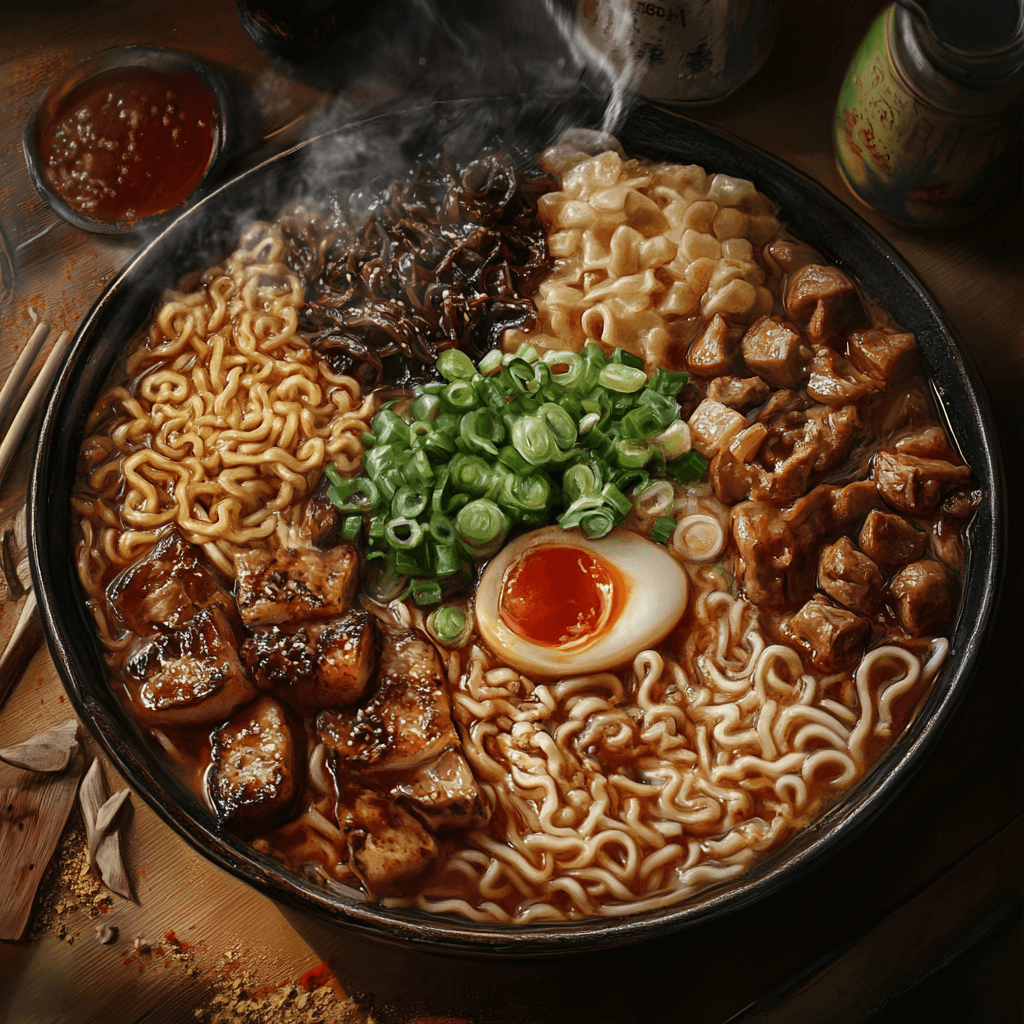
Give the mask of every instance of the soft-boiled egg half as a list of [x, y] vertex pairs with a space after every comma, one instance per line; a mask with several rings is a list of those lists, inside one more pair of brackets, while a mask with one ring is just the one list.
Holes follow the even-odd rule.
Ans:
[[523, 535], [503, 548], [487, 565], [477, 590], [475, 609], [478, 631], [491, 650], [512, 667], [527, 674], [548, 676], [591, 673], [621, 665], [660, 641], [673, 629], [685, 610], [688, 597], [687, 573], [665, 548], [631, 531], [617, 528], [598, 540], [588, 540], [576, 529], [567, 531], [552, 525]]

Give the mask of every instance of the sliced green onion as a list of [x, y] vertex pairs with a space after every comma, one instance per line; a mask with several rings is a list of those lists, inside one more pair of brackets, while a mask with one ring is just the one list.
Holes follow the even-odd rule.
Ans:
[[426, 624], [428, 633], [441, 644], [448, 647], [462, 647], [470, 636], [469, 620], [466, 614], [460, 609], [449, 605], [437, 609], [428, 616]]
[[655, 370], [647, 389], [674, 398], [689, 382], [689, 374], [685, 372], [679, 372], [669, 371], [660, 367]]
[[616, 347], [612, 352], [610, 362], [644, 370], [644, 360], [640, 357], [635, 355], [620, 347]]
[[503, 355], [500, 349], [492, 349], [482, 358], [478, 364], [478, 372], [485, 376], [489, 376], [496, 370], [502, 367]]
[[691, 450], [691, 435], [688, 425], [681, 420], [677, 420], [659, 433], [654, 435], [650, 439], [652, 444], [658, 447], [664, 454], [666, 460], [671, 461], [680, 458]]
[[442, 598], [441, 586], [436, 579], [416, 579], [412, 587], [412, 597], [417, 606], [429, 606], [439, 604]]
[[475, 407], [478, 403], [478, 398], [476, 390], [468, 380], [455, 380], [446, 387], [442, 395], [445, 402], [458, 412], [464, 412]]
[[646, 376], [644, 370], [617, 363], [611, 363], [603, 368], [597, 378], [599, 384], [611, 391], [629, 394], [636, 392], [646, 384]]
[[356, 515], [350, 515], [345, 517], [342, 523], [341, 532], [342, 541], [350, 542], [355, 541], [361, 534], [363, 526], [363, 521], [362, 516]]
[[454, 491], [463, 492], [477, 496], [485, 494], [491, 483], [493, 474], [491, 468], [485, 460], [478, 456], [460, 454], [454, 457], [449, 466], [449, 480], [451, 487]]
[[666, 471], [669, 476], [682, 483], [695, 483], [702, 478], [708, 467], [708, 460], [693, 448], [683, 456], [667, 465]]
[[396, 517], [414, 519], [426, 509], [429, 499], [427, 493], [413, 486], [405, 485], [396, 490], [391, 502], [392, 514]]
[[467, 413], [462, 419], [460, 426], [460, 435], [471, 451], [481, 450], [497, 457], [498, 451], [496, 445], [505, 441], [505, 429], [500, 419], [488, 410], [480, 409]]
[[440, 512], [434, 512], [429, 521], [428, 528], [431, 535], [439, 545], [453, 546], [457, 539], [456, 531], [449, 517]]
[[407, 459], [401, 467], [401, 474], [406, 481], [416, 487], [427, 489], [433, 484], [435, 476], [433, 468], [425, 451], [420, 448], [407, 454]]
[[412, 404], [410, 408], [410, 415], [414, 421], [432, 422], [439, 412], [441, 407], [440, 399], [436, 395], [428, 394], [421, 394]]
[[460, 548], [455, 544], [444, 544], [438, 543], [435, 550], [435, 563], [434, 567], [437, 577], [441, 578], [450, 576], [460, 571], [464, 565], [465, 557]]
[[407, 551], [413, 549], [421, 542], [424, 532], [424, 527], [417, 520], [404, 517], [399, 517], [391, 520], [387, 525], [385, 532], [385, 539], [392, 548], [401, 551]]
[[510, 525], [508, 517], [491, 499], [481, 498], [470, 502], [458, 511], [455, 521], [455, 527], [460, 541], [470, 556], [476, 558], [488, 557], [499, 549], [504, 541]]
[[638, 515], [648, 518], [662, 516], [671, 509], [675, 499], [675, 490], [670, 482], [661, 480], [640, 492], [634, 499], [633, 503]]
[[666, 544], [671, 537], [676, 527], [676, 521], [670, 517], [664, 516], [658, 518], [653, 525], [651, 532], [651, 536], [654, 541], [661, 544]]
[[477, 372], [476, 368], [466, 354], [460, 350], [452, 348], [440, 353], [436, 361], [436, 367], [439, 373], [448, 381], [465, 380], [471, 379]]

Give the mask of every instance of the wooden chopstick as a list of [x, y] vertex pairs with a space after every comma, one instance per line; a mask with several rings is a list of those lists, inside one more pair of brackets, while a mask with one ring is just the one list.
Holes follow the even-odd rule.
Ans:
[[48, 392], [66, 353], [71, 334], [66, 331], [60, 335], [14, 417], [0, 444], [0, 482], [2, 482], [16, 454], [20, 451], [22, 441], [27, 430]]
[[37, 355], [49, 334], [49, 326], [41, 322], [33, 332], [14, 365], [0, 392], [0, 437], [4, 433], [13, 412], [22, 398], [29, 379], [29, 372]]
[[0, 707], [2, 705], [27, 666], [42, 639], [42, 628], [35, 593], [31, 590], [25, 598], [18, 621], [0, 658]]

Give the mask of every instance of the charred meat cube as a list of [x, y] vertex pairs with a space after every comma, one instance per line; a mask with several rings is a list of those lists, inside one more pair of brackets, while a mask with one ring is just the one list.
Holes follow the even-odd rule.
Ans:
[[256, 688], [247, 676], [239, 659], [234, 631], [222, 609], [215, 607], [201, 610], [184, 627], [140, 640], [134, 645], [124, 663], [125, 678], [139, 717], [148, 723], [173, 727], [222, 721], [255, 696]]
[[821, 596], [816, 596], [809, 601], [795, 614], [783, 623], [781, 630], [784, 636], [807, 652], [815, 666], [825, 672], [837, 671], [850, 666], [861, 656], [871, 632], [871, 625], [868, 620], [847, 609], [834, 606]]
[[160, 631], [185, 626], [201, 609], [216, 606], [233, 613], [233, 601], [203, 562], [197, 548], [183, 539], [176, 529], [166, 534], [144, 555], [113, 580], [108, 589], [109, 601], [127, 630], [140, 636], [148, 636]]
[[467, 828], [485, 824], [488, 816], [475, 779], [461, 750], [448, 747], [433, 761], [411, 773], [408, 778], [392, 787], [392, 796], [403, 798], [432, 830]]
[[895, 603], [895, 608], [901, 627], [910, 636], [932, 635], [941, 633], [948, 627], [953, 604], [953, 585], [949, 572], [941, 562], [929, 559], [925, 559], [906, 566], [889, 583], [889, 593]]
[[883, 584], [881, 572], [873, 560], [857, 548], [848, 537], [843, 537], [822, 550], [818, 570], [818, 586], [837, 603], [861, 615], [870, 616], [879, 608]]
[[303, 522], [301, 528], [309, 543], [319, 548], [326, 549], [334, 546], [341, 541], [341, 530], [342, 516], [328, 496], [330, 481], [328, 477], [324, 476], [316, 490], [307, 502]]
[[249, 627], [338, 618], [348, 610], [356, 586], [358, 571], [358, 557], [354, 546], [344, 545], [325, 551], [284, 549], [271, 553], [259, 551], [245, 552], [236, 558], [237, 587], [236, 602], [243, 620]]
[[733, 376], [720, 376], [710, 382], [705, 396], [710, 399], [744, 414], [763, 405], [769, 398], [772, 389], [759, 377], [740, 378]]
[[926, 516], [937, 508], [944, 492], [969, 484], [971, 472], [966, 465], [957, 465], [943, 459], [925, 458], [890, 449], [883, 449], [876, 453], [873, 466], [873, 476], [881, 495], [890, 506], [908, 514]]
[[212, 734], [212, 767], [207, 780], [208, 795], [220, 821], [232, 829], [247, 832], [271, 829], [290, 817], [304, 778], [304, 749], [298, 744], [284, 709], [271, 697], [264, 695]]
[[717, 377], [731, 372], [739, 363], [739, 348], [742, 331], [730, 326], [720, 314], [716, 314], [697, 338], [692, 342], [687, 355], [687, 361], [691, 374], [702, 377]]
[[439, 847], [434, 837], [419, 820], [396, 802], [370, 790], [344, 791], [338, 805], [338, 824], [348, 842], [349, 864], [372, 898], [407, 894], [435, 867], [439, 854]]
[[905, 435], [898, 440], [893, 446], [896, 451], [903, 454], [928, 459], [934, 459], [948, 461], [954, 461], [956, 456], [943, 428], [937, 425], [933, 425]]
[[812, 350], [796, 330], [778, 319], [763, 316], [748, 329], [742, 340], [743, 359], [750, 370], [776, 388], [795, 389], [806, 379]]
[[901, 516], [873, 509], [868, 515], [860, 532], [859, 543], [862, 550], [877, 564], [887, 570], [920, 559], [924, 552], [927, 539], [926, 535]]
[[787, 314], [795, 320], [807, 324], [807, 334], [817, 342], [834, 337], [849, 324], [863, 315], [863, 309], [857, 292], [851, 281], [838, 268], [808, 263], [790, 276], [787, 283], [784, 303]]
[[274, 626], [257, 628], [242, 646], [242, 659], [259, 688], [272, 691], [296, 710], [313, 712], [358, 701], [363, 696], [377, 663], [379, 644], [375, 618], [367, 612], [357, 609], [337, 621], [319, 625], [311, 625], [290, 631]]
[[383, 637], [377, 687], [372, 696], [357, 709], [331, 710], [323, 712], [317, 720], [321, 741], [336, 752], [339, 762], [358, 772], [371, 775], [386, 771], [402, 770], [422, 765], [438, 757], [447, 747], [460, 745], [451, 717], [440, 661], [433, 646], [413, 632], [385, 633]]
[[848, 358], [857, 370], [887, 385], [900, 381], [913, 370], [917, 362], [917, 346], [914, 334], [890, 332], [884, 329], [874, 328], [869, 330], [851, 332], [848, 342]]

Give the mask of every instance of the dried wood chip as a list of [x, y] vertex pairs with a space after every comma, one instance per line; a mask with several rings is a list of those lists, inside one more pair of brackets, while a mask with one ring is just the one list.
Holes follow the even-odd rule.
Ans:
[[21, 743], [10, 747], [0, 748], [0, 759], [13, 767], [35, 772], [60, 772], [66, 768], [77, 745], [78, 721], [70, 720], [62, 725], [48, 729]]
[[101, 926], [96, 927], [97, 940], [102, 944], [107, 945], [113, 944], [117, 939], [119, 934], [119, 930], [117, 926], [106, 923]]
[[16, 940], [21, 938], [29, 917], [36, 892], [67, 822], [83, 768], [83, 758], [75, 751], [63, 772], [36, 773], [30, 770], [12, 780], [13, 784], [0, 786], [0, 940]]
[[130, 801], [130, 790], [125, 788], [107, 799], [104, 778], [99, 760], [95, 758], [79, 790], [79, 801], [86, 830], [89, 864], [98, 872], [100, 879], [110, 890], [127, 899], [132, 898], [130, 885], [121, 852], [121, 839], [119, 825], [123, 809]]

